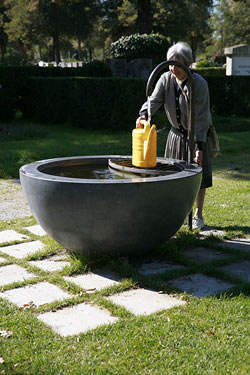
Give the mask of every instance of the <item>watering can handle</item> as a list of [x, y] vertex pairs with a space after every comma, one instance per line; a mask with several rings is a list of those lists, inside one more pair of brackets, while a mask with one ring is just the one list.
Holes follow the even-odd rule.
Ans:
[[142, 119], [138, 122], [144, 125], [145, 128], [147, 124], [149, 125], [148, 121], [147, 121], [143, 119]]

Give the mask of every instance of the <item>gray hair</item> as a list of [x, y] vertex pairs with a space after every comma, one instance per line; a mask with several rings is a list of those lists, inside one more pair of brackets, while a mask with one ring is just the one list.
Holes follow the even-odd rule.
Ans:
[[185, 65], [189, 67], [193, 62], [193, 56], [192, 51], [188, 44], [184, 42], [177, 42], [177, 43], [170, 47], [167, 53], [167, 60], [171, 60], [175, 58], [177, 59], [181, 59], [183, 60]]

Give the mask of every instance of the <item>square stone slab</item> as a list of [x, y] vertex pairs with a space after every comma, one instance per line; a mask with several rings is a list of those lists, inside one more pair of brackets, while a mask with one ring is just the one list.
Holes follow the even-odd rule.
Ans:
[[218, 236], [223, 237], [225, 236], [225, 232], [211, 227], [206, 226], [200, 230], [200, 235], [204, 237], [214, 236]]
[[114, 303], [122, 306], [128, 310], [132, 313], [136, 315], [148, 315], [163, 309], [167, 309], [185, 304], [185, 301], [180, 300], [174, 297], [163, 294], [153, 291], [145, 289], [136, 289], [132, 290], [129, 290], [106, 298]]
[[40, 225], [34, 225], [32, 226], [27, 227], [23, 228], [38, 236], [42, 236], [47, 235], [47, 234]]
[[38, 319], [39, 319], [53, 329], [58, 333], [63, 336], [76, 335], [105, 324], [110, 324], [115, 322], [119, 319], [112, 316], [108, 313], [96, 307], [83, 303], [81, 304], [65, 308], [61, 310], [54, 312], [50, 312], [38, 315]]
[[230, 257], [230, 255], [222, 253], [220, 251], [212, 249], [202, 247], [198, 247], [193, 249], [186, 252], [185, 251], [185, 256], [191, 261], [196, 264], [203, 264], [211, 262], [215, 260], [217, 260], [226, 259]]
[[64, 279], [71, 282], [76, 284], [82, 288], [87, 292], [94, 292], [118, 283], [119, 282], [115, 280], [116, 276], [111, 275], [107, 275], [105, 276], [93, 273], [88, 273], [88, 274], [73, 276], [65, 276]]
[[30, 242], [22, 243], [19, 244], [1, 247], [0, 250], [0, 251], [14, 257], [19, 258], [24, 258], [29, 255], [34, 253], [40, 250], [44, 247], [44, 244], [42, 242], [38, 241], [34, 241]]
[[[12, 265], [8, 265], [0, 267], [0, 286], [2, 286], [10, 284], [14, 282], [19, 282], [36, 277], [35, 275], [28, 272], [23, 268], [17, 265], [16, 265], [10, 264]], [[8, 292], [4, 292], [4, 294], [0, 294], [1, 297]]]
[[192, 294], [197, 297], [204, 297], [212, 295], [229, 290], [229, 289], [235, 285], [230, 283], [219, 279], [211, 277], [201, 274], [191, 274], [186, 276], [175, 279], [168, 282], [170, 285], [186, 292]]
[[226, 248], [239, 250], [243, 251], [250, 252], [250, 240], [249, 238], [247, 239], [227, 240], [223, 240], [225, 241], [218, 243], [218, 245]]
[[172, 264], [170, 264], [166, 262], [153, 262], [151, 263], [145, 263], [140, 266], [139, 271], [140, 274], [143, 275], [147, 276], [148, 275], [160, 274], [165, 272], [175, 270], [184, 268], [183, 267], [183, 266]]
[[70, 265], [70, 262], [58, 260], [54, 260], [52, 256], [51, 258], [40, 260], [34, 261], [30, 261], [29, 264], [32, 264], [30, 265], [35, 266], [45, 271], [51, 272], [56, 271], [62, 271], [65, 266]]
[[7, 291], [2, 294], [1, 297], [6, 298], [19, 306], [30, 303], [32, 301], [34, 305], [38, 307], [38, 306], [56, 301], [60, 301], [67, 298], [71, 298], [72, 295], [64, 291], [57, 286], [53, 284], [46, 282], [42, 282], [32, 285], [28, 285], [23, 287], [10, 290]]
[[219, 267], [219, 269], [239, 279], [244, 282], [250, 282], [250, 261], [243, 261], [241, 262], [235, 263], [228, 265], [224, 265], [226, 266]]
[[0, 243], [3, 243], [15, 241], [22, 241], [28, 239], [29, 237], [23, 234], [21, 234], [13, 230], [3, 230], [5, 231], [0, 231]]

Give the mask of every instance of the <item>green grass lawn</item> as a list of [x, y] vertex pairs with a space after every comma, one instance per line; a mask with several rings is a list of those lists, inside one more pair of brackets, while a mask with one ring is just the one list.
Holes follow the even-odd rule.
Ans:
[[[147, 278], [137, 275], [136, 265], [143, 261], [142, 257], [130, 258], [122, 257], [84, 258], [68, 255], [71, 264], [63, 271], [52, 275], [29, 266], [28, 260], [44, 258], [50, 254], [63, 252], [63, 248], [47, 237], [43, 240], [46, 246], [44, 251], [21, 261], [16, 259], [15, 263], [37, 274], [39, 279], [55, 283], [77, 295], [76, 299], [65, 301], [64, 305], [82, 302], [92, 302], [109, 310], [119, 318], [118, 322], [109, 326], [104, 326], [80, 335], [64, 338], [59, 336], [36, 319], [37, 309], [21, 310], [2, 299], [0, 303], [0, 330], [11, 331], [11, 335], [6, 338], [0, 335], [0, 356], [6, 361], [0, 365], [0, 374], [17, 375], [100, 374], [115, 375], [151, 374], [156, 375], [208, 375], [247, 375], [250, 371], [250, 327], [249, 323], [250, 305], [250, 283], [238, 283], [231, 293], [205, 298], [198, 298], [170, 289], [167, 280], [189, 272], [199, 272], [201, 267], [190, 265], [185, 258], [185, 251], [194, 246], [207, 246], [217, 249], [217, 243], [214, 238], [201, 240], [197, 232], [190, 233], [184, 225], [176, 236], [155, 251], [154, 258], [181, 263], [187, 267], [185, 272], [180, 270], [172, 273]], [[91, 131], [63, 126], [39, 126], [36, 133], [31, 125], [25, 125], [26, 131], [14, 129], [12, 135], [5, 135], [0, 142], [0, 168], [1, 178], [18, 178], [18, 169], [24, 164], [37, 160], [61, 156], [115, 154], [126, 155], [131, 154], [131, 133], [125, 132]], [[208, 190], [204, 209], [207, 224], [224, 231], [227, 238], [242, 237], [250, 237], [250, 131], [219, 133], [221, 152], [217, 159], [213, 159], [214, 186]], [[136, 317], [120, 308], [106, 301], [104, 297], [118, 291], [117, 285], [88, 295], [79, 288], [66, 284], [62, 276], [87, 271], [104, 263], [123, 278], [119, 291], [142, 285], [153, 289], [176, 294], [187, 301], [186, 305], [145, 316]], [[35, 224], [33, 217], [0, 222], [0, 230], [14, 229], [27, 234], [23, 227]], [[163, 156], [167, 132], [162, 130], [158, 135], [158, 155]], [[202, 271], [208, 275], [217, 276], [216, 263], [208, 266], [204, 265]], [[236, 260], [250, 260], [250, 254], [230, 251]], [[46, 307], [39, 307], [38, 312], [64, 307], [61, 301]], [[6, 257], [5, 265], [13, 263], [12, 257]], [[220, 274], [227, 281], [233, 280]], [[237, 118], [234, 125], [237, 129]], [[4, 293], [4, 287], [0, 292]]]

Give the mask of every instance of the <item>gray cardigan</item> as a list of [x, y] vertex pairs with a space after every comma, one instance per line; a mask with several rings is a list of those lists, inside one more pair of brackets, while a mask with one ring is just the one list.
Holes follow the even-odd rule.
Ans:
[[[207, 83], [199, 74], [193, 73], [195, 88], [194, 92], [195, 98], [194, 124], [195, 130], [195, 142], [205, 142], [208, 129], [211, 124], [211, 120], [210, 103], [208, 87]], [[175, 97], [174, 82], [175, 78], [171, 72], [167, 72], [160, 77], [150, 98], [150, 104], [151, 116], [164, 104], [165, 111], [169, 121], [173, 127], [178, 128], [178, 124], [176, 116], [176, 110]], [[184, 87], [179, 99], [181, 115], [181, 123], [184, 128], [187, 129], [189, 116], [189, 99], [190, 85], [188, 80]], [[148, 108], [148, 104], [146, 101], [140, 110], [140, 115], [145, 114]]]

